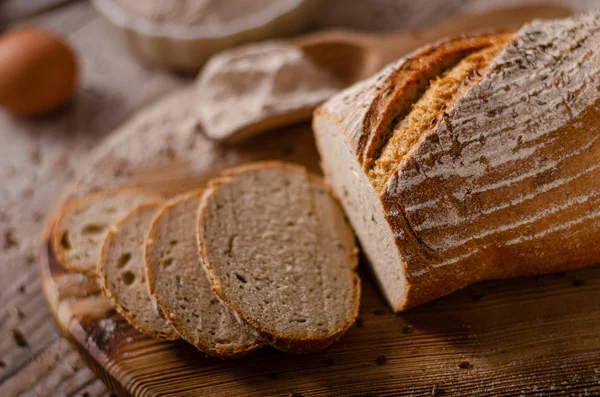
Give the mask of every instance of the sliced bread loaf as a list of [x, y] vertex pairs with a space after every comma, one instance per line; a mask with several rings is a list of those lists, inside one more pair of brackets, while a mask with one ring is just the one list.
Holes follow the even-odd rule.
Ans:
[[[313, 126], [325, 176], [347, 212], [383, 293], [393, 310], [399, 311], [425, 303], [482, 280], [571, 270], [597, 264], [600, 253], [600, 196], [600, 168], [597, 161], [600, 150], [597, 128], [600, 118], [600, 34], [600, 12], [596, 11], [561, 20], [531, 22], [514, 34], [476, 36], [448, 40], [422, 48], [336, 96], [316, 111]], [[428, 59], [447, 60], [450, 52], [461, 56], [454, 64], [444, 63], [442, 70]]]
[[62, 265], [72, 271], [84, 273], [91, 275], [96, 271], [97, 262], [102, 245], [108, 233], [109, 228], [134, 207], [140, 204], [157, 200], [158, 196], [142, 190], [133, 188], [125, 188], [116, 190], [108, 190], [91, 194], [67, 204], [58, 217], [53, 232], [53, 243], [54, 249]]
[[151, 294], [156, 300], [169, 322], [185, 340], [194, 345], [204, 353], [222, 358], [230, 358], [242, 356], [262, 346], [246, 324], [235, 316], [231, 310], [213, 293], [211, 285], [199, 255], [197, 232], [197, 218], [203, 191], [197, 190], [177, 197], [163, 207], [152, 224], [146, 243], [145, 257], [148, 283]]
[[162, 205], [159, 201], [139, 205], [133, 209], [114, 226], [109, 231], [101, 251], [97, 270], [99, 283], [104, 293], [112, 302], [120, 313], [133, 325], [141, 331], [153, 337], [170, 340], [179, 339], [179, 336], [166, 320], [160, 309], [156, 306], [150, 295], [146, 278], [144, 259], [144, 244], [152, 222]]
[[214, 181], [204, 195], [200, 209], [198, 230], [201, 256], [216, 294], [253, 328], [263, 340], [281, 350], [296, 353], [309, 352], [325, 348], [339, 338], [353, 323], [358, 313], [360, 297], [360, 281], [354, 270], [357, 264], [357, 252], [352, 231], [339, 204], [328, 192], [321, 179], [310, 175], [303, 167], [279, 162], [264, 162], [240, 167], [231, 171]]

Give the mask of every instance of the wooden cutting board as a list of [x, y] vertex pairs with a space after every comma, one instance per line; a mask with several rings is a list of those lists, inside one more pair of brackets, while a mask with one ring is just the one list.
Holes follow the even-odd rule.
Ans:
[[[139, 333], [114, 311], [91, 278], [67, 272], [56, 259], [46, 237], [42, 241], [40, 264], [44, 290], [58, 327], [100, 377], [119, 395], [150, 396], [166, 395], [181, 396], [245, 395], [254, 396], [350, 396], [446, 395], [451, 396], [600, 395], [600, 268], [577, 272], [481, 283], [422, 307], [394, 315], [377, 292], [364, 262], [360, 268], [364, 289], [359, 320], [339, 342], [323, 352], [302, 356], [288, 355], [267, 347], [242, 359], [227, 361], [207, 357], [185, 342], [165, 342], [154, 340]], [[192, 116], [195, 92], [184, 91], [176, 93], [145, 110], [113, 134], [91, 157], [64, 198], [75, 197], [100, 188], [127, 185], [143, 186], [170, 195], [199, 186], [224, 167], [248, 161], [273, 158], [299, 162], [318, 172], [318, 159], [309, 125], [304, 125], [271, 132], [241, 146], [232, 147], [218, 146], [209, 142], [196, 126]], [[410, 43], [398, 43], [410, 48]]]

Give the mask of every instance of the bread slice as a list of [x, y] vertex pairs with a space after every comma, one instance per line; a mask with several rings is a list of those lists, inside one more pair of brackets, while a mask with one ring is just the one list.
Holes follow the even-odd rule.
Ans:
[[116, 308], [131, 324], [144, 333], [152, 337], [169, 340], [179, 339], [179, 335], [175, 331], [168, 323], [161, 311], [152, 300], [147, 283], [144, 256], [145, 241], [153, 219], [164, 203], [159, 201], [139, 205], [133, 209], [114, 226], [109, 231], [101, 251], [97, 270], [99, 283], [104, 293], [112, 302]]
[[58, 217], [53, 232], [53, 246], [56, 253], [63, 266], [72, 271], [92, 275], [96, 272], [97, 263], [101, 248], [110, 227], [134, 207], [143, 203], [155, 201], [160, 197], [143, 190], [134, 188], [125, 188], [102, 191], [90, 194], [80, 199], [71, 202], [64, 207]]
[[[396, 62], [369, 79], [335, 96], [316, 111], [313, 126], [327, 181], [344, 206], [384, 294], [393, 310], [401, 310], [431, 301], [479, 280], [563, 271], [597, 264], [600, 253], [600, 196], [600, 168], [597, 162], [600, 145], [597, 129], [600, 119], [600, 54], [595, 50], [600, 44], [600, 12], [592, 12], [564, 20], [532, 22], [513, 35], [485, 35], [480, 41], [486, 45], [465, 55], [458, 63], [436, 75], [417, 98], [397, 85], [398, 81], [415, 84], [414, 67], [422, 68], [435, 53], [444, 54], [451, 40], [437, 43]], [[406, 114], [396, 111], [410, 97], [410, 111]], [[368, 151], [369, 144], [377, 141], [376, 150]]]
[[237, 318], [233, 313], [213, 292], [199, 254], [197, 227], [198, 214], [203, 190], [197, 190], [177, 197], [163, 207], [152, 224], [146, 243], [145, 255], [148, 285], [153, 296], [165, 315], [168, 321], [184, 339], [205, 353], [219, 358], [232, 358], [242, 356], [262, 346], [246, 323]]
[[358, 313], [360, 294], [360, 281], [354, 270], [357, 265], [357, 252], [352, 231], [339, 204], [329, 193], [321, 179], [311, 175], [302, 167], [279, 162], [264, 162], [240, 167], [228, 172], [213, 182], [204, 195], [200, 209], [198, 230], [201, 256], [216, 294], [245, 321], [252, 326], [263, 340], [281, 350], [294, 353], [303, 353], [323, 349], [335, 341], [353, 324]]

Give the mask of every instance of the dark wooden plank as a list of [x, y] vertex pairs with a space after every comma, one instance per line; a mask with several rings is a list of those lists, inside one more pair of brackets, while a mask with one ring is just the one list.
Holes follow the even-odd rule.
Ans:
[[5, 382], [0, 385], [0, 396], [42, 396], [46, 395], [83, 396], [95, 397], [109, 394], [104, 385], [87, 366], [80, 357], [64, 339], [58, 337], [32, 360], [27, 363], [25, 367]]

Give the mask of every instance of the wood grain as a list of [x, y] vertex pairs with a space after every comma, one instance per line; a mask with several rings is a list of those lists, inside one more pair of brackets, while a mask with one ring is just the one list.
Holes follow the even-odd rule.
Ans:
[[[66, 340], [57, 336], [44, 351], [27, 363], [25, 367], [3, 384], [2, 390], [5, 396], [24, 395], [48, 395], [50, 390], [56, 395], [101, 395], [107, 395], [105, 386], [86, 365], [78, 353], [74, 351]], [[33, 383], [30, 377], [31, 373], [45, 374], [40, 376]]]
[[[281, 395], [323, 396], [332, 395], [429, 395], [434, 388], [452, 396], [593, 395], [600, 393], [600, 338], [600, 309], [596, 303], [600, 293], [600, 269], [478, 284], [429, 305], [398, 315], [391, 313], [373, 286], [369, 276], [363, 273], [364, 294], [358, 323], [335, 345], [323, 352], [304, 356], [286, 355], [268, 347], [239, 360], [227, 361], [206, 357], [184, 342], [160, 342], [140, 334], [113, 310], [101, 303], [105, 299], [91, 293], [78, 282], [70, 286], [57, 311], [64, 330], [81, 353], [94, 363], [94, 368], [121, 395], [151, 396], [156, 395], [188, 396], [193, 395], [246, 395], [250, 396]], [[61, 267], [51, 260], [52, 274], [61, 279]], [[52, 281], [46, 279], [47, 287], [52, 288]]]
[[[0, 7], [0, 28], [18, 24], [38, 24], [66, 37], [78, 52], [84, 68], [83, 80], [75, 102], [63, 110], [41, 120], [22, 121], [0, 114], [0, 362], [0, 396], [39, 395], [106, 396], [110, 393], [92, 372], [80, 369], [80, 384], [91, 383], [78, 391], [67, 379], [55, 375], [69, 370], [63, 360], [52, 358], [58, 347], [67, 354], [73, 354], [69, 345], [60, 339], [42, 297], [36, 262], [39, 235], [44, 219], [80, 162], [109, 132], [137, 110], [187, 82], [158, 70], [141, 65], [116, 43], [109, 40], [109, 32], [87, 2], [73, 3], [22, 21], [22, 12], [8, 16], [7, 10], [21, 6], [29, 8], [48, 0], [5, 0]], [[393, 0], [328, 0], [316, 24], [320, 28], [340, 27], [375, 31], [416, 30], [454, 15], [484, 10], [506, 4], [524, 4], [519, 0], [466, 0], [436, 0], [425, 3]], [[572, 318], [574, 327], [590, 325], [580, 343], [550, 335], [547, 339], [530, 321], [529, 333], [535, 344], [535, 330], [542, 335], [544, 347], [558, 344], [554, 366], [564, 366], [558, 374], [545, 373], [553, 359], [551, 354], [545, 358], [546, 364], [538, 370], [531, 368], [525, 390], [531, 395], [545, 395], [550, 387], [555, 395], [598, 395], [593, 373], [593, 356], [597, 357], [598, 324], [592, 323], [594, 311], [587, 311], [594, 300], [590, 300], [581, 307], [585, 313]], [[595, 276], [580, 287], [571, 289], [569, 285], [575, 277], [586, 278], [584, 271], [556, 280], [549, 276], [541, 279], [541, 289], [559, 283], [572, 306], [584, 299], [594, 298]], [[507, 353], [490, 347], [491, 360], [504, 363], [490, 377], [508, 395], [522, 395], [503, 371], [520, 345]], [[463, 305], [469, 304], [470, 294], [478, 299], [484, 291], [493, 294], [494, 288], [484, 284], [463, 292]], [[431, 365], [423, 378], [435, 383], [440, 365], [427, 356], [422, 359]], [[574, 2], [560, 1], [579, 10], [598, 6], [599, 1], [587, 0]], [[461, 321], [460, 304], [457, 312], [441, 313], [439, 321]], [[13, 329], [20, 329], [28, 342], [27, 348], [18, 346], [12, 334]], [[540, 280], [526, 279], [514, 288], [537, 286]], [[413, 390], [413, 395], [431, 395], [431, 388], [423, 386]], [[395, 377], [406, 378], [402, 368], [381, 382], [387, 384]], [[565, 321], [548, 320], [556, 331], [568, 326]], [[364, 360], [364, 365], [370, 365], [378, 356], [373, 350]], [[274, 375], [267, 373], [267, 377], [258, 377], [256, 383], [267, 383]], [[400, 360], [401, 355], [387, 360], [380, 368]], [[512, 332], [497, 346], [510, 343]], [[538, 304], [550, 309], [538, 293]], [[400, 388], [408, 394], [412, 384], [408, 383]], [[446, 355], [441, 349], [436, 354], [442, 362]], [[325, 366], [323, 370], [330, 376], [337, 373]], [[58, 381], [48, 384], [43, 381], [47, 376]], [[409, 348], [406, 354], [415, 356], [419, 353]], [[451, 367], [456, 375], [470, 376]], [[32, 384], [42, 385], [31, 390], [24, 387]], [[560, 308], [563, 304], [561, 299], [552, 301]], [[587, 372], [583, 376], [577, 369], [583, 366]], [[303, 373], [286, 375], [301, 378]], [[326, 356], [323, 365], [332, 364]], [[589, 356], [580, 360], [579, 352]], [[512, 374], [519, 373], [515, 363]], [[483, 389], [474, 388], [472, 396]], [[509, 311], [500, 311], [501, 315], [508, 316]], [[329, 395], [339, 395], [334, 388]], [[554, 285], [553, 295], [560, 291]], [[581, 376], [587, 380], [578, 385]], [[531, 357], [520, 355], [526, 362]], [[487, 305], [487, 296], [480, 300]], [[502, 307], [501, 301], [493, 305]]]

